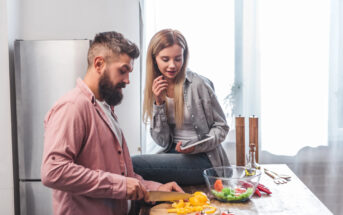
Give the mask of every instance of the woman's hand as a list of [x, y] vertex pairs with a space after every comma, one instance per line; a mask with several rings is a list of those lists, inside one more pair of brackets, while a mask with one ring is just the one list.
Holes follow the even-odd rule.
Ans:
[[168, 87], [168, 82], [165, 80], [164, 79], [162, 75], [154, 79], [152, 87], [152, 91], [155, 97], [156, 104], [159, 105], [163, 104], [163, 92], [166, 92]]
[[176, 146], [175, 149], [177, 151], [181, 153], [186, 154], [193, 152], [195, 150], [195, 146], [188, 148], [184, 150], [181, 149], [181, 145], [182, 143], [183, 142], [179, 141]]

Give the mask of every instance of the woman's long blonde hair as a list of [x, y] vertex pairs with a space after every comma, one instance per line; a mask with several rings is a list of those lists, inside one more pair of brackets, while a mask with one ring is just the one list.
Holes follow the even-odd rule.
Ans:
[[149, 119], [152, 120], [153, 110], [153, 104], [155, 100], [152, 90], [152, 85], [154, 79], [161, 75], [156, 62], [156, 57], [161, 50], [168, 47], [172, 46], [176, 44], [183, 48], [183, 58], [184, 62], [179, 73], [175, 79], [174, 93], [175, 113], [175, 119], [176, 125], [179, 129], [182, 125], [184, 117], [184, 106], [183, 87], [188, 60], [189, 51], [187, 43], [184, 37], [179, 31], [170, 29], [165, 29], [156, 33], [152, 38], [149, 44], [147, 52], [146, 67], [146, 80], [144, 93], [143, 114], [143, 121], [146, 123]]

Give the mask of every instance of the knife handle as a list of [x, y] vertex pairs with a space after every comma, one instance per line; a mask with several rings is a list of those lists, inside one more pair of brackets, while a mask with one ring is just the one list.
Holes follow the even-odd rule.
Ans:
[[269, 176], [274, 179], [279, 177], [272, 172], [264, 168], [264, 172]]

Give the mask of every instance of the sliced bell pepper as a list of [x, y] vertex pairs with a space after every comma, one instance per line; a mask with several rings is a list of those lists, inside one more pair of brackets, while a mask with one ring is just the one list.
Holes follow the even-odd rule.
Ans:
[[260, 197], [261, 197], [261, 194], [258, 187], [256, 187], [255, 193], [253, 194], [255, 194]]
[[261, 184], [258, 184], [257, 188], [261, 191], [264, 192], [268, 194], [272, 194], [272, 193], [268, 188]]

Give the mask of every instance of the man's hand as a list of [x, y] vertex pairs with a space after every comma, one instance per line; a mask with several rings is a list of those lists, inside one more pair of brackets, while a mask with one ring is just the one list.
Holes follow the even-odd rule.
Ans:
[[188, 148], [184, 150], [181, 149], [181, 145], [182, 143], [183, 142], [179, 141], [176, 146], [175, 149], [177, 151], [180, 153], [187, 154], [193, 152], [195, 150], [195, 146]]
[[159, 191], [175, 191], [184, 193], [184, 192], [180, 186], [177, 186], [179, 185], [175, 182], [171, 182], [164, 184], [159, 187], [158, 190]]
[[144, 186], [145, 185], [142, 185], [138, 179], [129, 177], [126, 177], [126, 193], [127, 199], [134, 200], [139, 200], [144, 198], [147, 196], [147, 192]]

